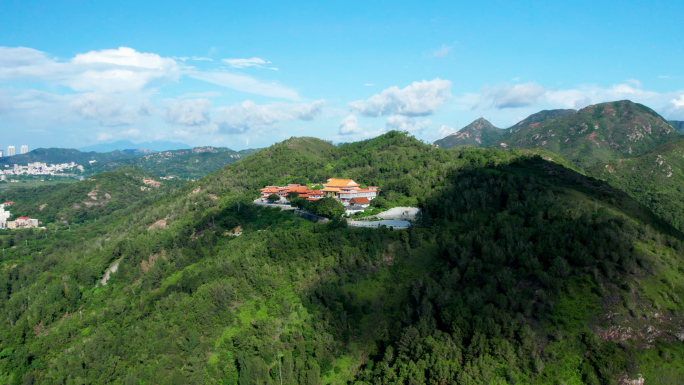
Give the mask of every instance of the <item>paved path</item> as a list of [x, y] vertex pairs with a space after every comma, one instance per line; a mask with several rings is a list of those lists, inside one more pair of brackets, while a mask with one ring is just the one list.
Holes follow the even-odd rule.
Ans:
[[388, 210], [379, 214], [375, 215], [378, 219], [393, 220], [406, 221], [410, 221], [415, 220], [421, 209], [414, 207], [396, 207]]
[[275, 208], [279, 208], [282, 210], [295, 210], [296, 208], [297, 207], [292, 207], [289, 203], [283, 204], [276, 203], [272, 204], [270, 203], [262, 202], [261, 199], [256, 199], [258, 200], [253, 201], [253, 204], [259, 206]]
[[351, 227], [358, 227], [377, 228], [382, 225], [389, 227], [393, 227], [395, 229], [407, 229], [411, 224], [410, 222], [401, 220], [390, 220], [368, 221], [356, 221], [350, 220], [347, 224]]
[[123, 258], [120, 258], [111, 264], [109, 268], [105, 271], [104, 275], [100, 281], [100, 283], [103, 287], [107, 282], [110, 278], [110, 274], [116, 272], [120, 263], [122, 259]]

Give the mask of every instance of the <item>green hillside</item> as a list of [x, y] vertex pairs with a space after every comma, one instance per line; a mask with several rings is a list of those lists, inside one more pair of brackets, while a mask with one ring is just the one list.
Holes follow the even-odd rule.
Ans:
[[576, 113], [577, 111], [573, 109], [556, 109], [552, 110], [543, 110], [537, 113], [531, 115], [519, 122], [509, 128], [509, 129], [514, 130], [524, 127], [531, 126], [535, 124], [543, 122], [547, 120], [553, 119], [569, 115]]
[[679, 133], [684, 135], [684, 121], [669, 121], [669, 122]]
[[578, 165], [585, 167], [615, 159], [629, 158], [643, 154], [656, 146], [676, 139], [681, 136], [671, 125], [650, 108], [625, 100], [588, 106], [571, 115], [545, 121], [533, 126], [524, 127], [512, 132], [491, 145], [496, 148], [521, 148], [542, 147], [559, 154]]
[[684, 138], [657, 147], [636, 158], [614, 160], [604, 164], [597, 165], [590, 170], [592, 174], [629, 193], [637, 200], [650, 208], [661, 217], [679, 229], [684, 230], [684, 181]]
[[114, 169], [124, 166], [133, 166], [141, 168], [157, 176], [175, 176], [185, 179], [189, 178], [194, 179], [207, 175], [220, 169], [226, 165], [237, 161], [258, 151], [254, 149], [243, 150], [238, 152], [227, 148], [215, 147], [199, 147], [191, 149], [166, 151], [113, 160], [106, 162], [100, 162], [84, 166], [86, 174], [93, 174]]
[[179, 182], [161, 181], [156, 177], [140, 169], [128, 166], [119, 168], [114, 171], [98, 174], [78, 183], [62, 184], [54, 184], [42, 187], [16, 188], [0, 191], [0, 202], [12, 201], [16, 202], [10, 209], [14, 217], [21, 216], [27, 216], [38, 219], [45, 224], [54, 223], [72, 224], [96, 219], [105, 216], [129, 206], [136, 202], [144, 200], [150, 201], [167, 193], [177, 186]]
[[[648, 383], [677, 384], [684, 375], [684, 348], [677, 336], [682, 327], [684, 235], [619, 190], [551, 161], [557, 156], [545, 150], [503, 150], [476, 148], [436, 149], [402, 133], [392, 132], [373, 139], [337, 146], [312, 138], [294, 138], [270, 147], [152, 201], [136, 201], [112, 214], [56, 232], [16, 231], [0, 233], [5, 253], [0, 261], [0, 383], [233, 384], [420, 384], [427, 383], [506, 384], [610, 384], [642, 374]], [[279, 210], [251, 205], [263, 184], [319, 182], [331, 177], [354, 178], [358, 183], [379, 185], [386, 204], [418, 204], [425, 210], [421, 220], [408, 230], [353, 229], [337, 219], [321, 226]], [[95, 286], [105, 270], [117, 260], [119, 269], [104, 286]]]
[[499, 129], [483, 118], [478, 119], [454, 133], [433, 143], [437, 147], [445, 149], [463, 145], [470, 145], [480, 147], [487, 147], [511, 132], [523, 127], [534, 125], [541, 122], [575, 113], [577, 111], [570, 109], [559, 109], [555, 110], [544, 110], [529, 116], [508, 129]]
[[433, 143], [438, 148], [446, 149], [463, 145], [471, 145], [481, 147], [486, 147], [496, 141], [507, 133], [507, 130], [499, 129], [483, 118], [479, 118], [456, 132], [442, 139], [438, 140]]

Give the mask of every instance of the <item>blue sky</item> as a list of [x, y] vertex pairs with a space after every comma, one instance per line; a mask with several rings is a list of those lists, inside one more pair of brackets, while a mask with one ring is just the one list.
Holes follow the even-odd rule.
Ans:
[[235, 149], [266, 146], [293, 136], [313, 136], [337, 142], [365, 139], [394, 128], [409, 131], [420, 139], [431, 142], [456, 130], [481, 116], [504, 128], [541, 109], [575, 108], [606, 101], [628, 99], [648, 105], [669, 119], [684, 119], [684, 36], [681, 19], [684, 1], [523, 2], [331, 2], [207, 2], [154, 1], [76, 2], [3, 0], [0, 4], [0, 146], [27, 144], [31, 147], [75, 147], [122, 139], [134, 141], [171, 140], [194, 145], [226, 146]]

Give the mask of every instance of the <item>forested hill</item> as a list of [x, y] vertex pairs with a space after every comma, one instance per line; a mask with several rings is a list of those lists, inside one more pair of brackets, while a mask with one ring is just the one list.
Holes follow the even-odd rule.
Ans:
[[682, 134], [684, 134], [684, 121], [669, 121], [669, 122], [676, 130]]
[[611, 184], [628, 192], [637, 200], [646, 205], [663, 218], [677, 228], [684, 231], [684, 182], [684, 138], [657, 147], [638, 157], [627, 159], [621, 159], [597, 165], [590, 170], [591, 174], [606, 180]]
[[581, 166], [585, 167], [615, 159], [630, 158], [644, 153], [658, 145], [677, 139], [681, 136], [672, 126], [659, 115], [648, 107], [625, 100], [616, 102], [604, 103], [586, 107], [573, 114], [539, 123], [532, 126], [524, 127], [512, 132], [491, 145], [496, 148], [519, 148], [542, 147], [550, 150]]
[[515, 130], [519, 128], [530, 126], [534, 124], [543, 122], [548, 120], [557, 118], [573, 114], [577, 112], [576, 110], [572, 109], [556, 109], [552, 110], [543, 110], [537, 113], [531, 115], [521, 121], [510, 127], [511, 130]]
[[[676, 384], [684, 377], [684, 346], [677, 340], [684, 309], [683, 235], [624, 193], [553, 162], [559, 157], [544, 150], [503, 150], [476, 148], [434, 149], [402, 133], [392, 132], [370, 140], [337, 146], [312, 138], [292, 138], [241, 160], [153, 202], [139, 203], [67, 230], [0, 232], [5, 251], [0, 264], [0, 378], [1, 383], [37, 383], [302, 384], [441, 383], [608, 384], [643, 375], [647, 383]], [[386, 204], [418, 204], [425, 210], [421, 221], [408, 230], [352, 229], [337, 219], [321, 226], [278, 210], [253, 206], [251, 201], [265, 183], [319, 182], [334, 176], [380, 186]], [[105, 286], [94, 287], [104, 271], [117, 260], [119, 269]]]
[[155, 176], [137, 168], [128, 166], [119, 168], [114, 171], [101, 173], [78, 183], [53, 185], [41, 187], [17, 188], [0, 191], [0, 202], [15, 201], [14, 205], [10, 207], [13, 217], [24, 216], [39, 219], [43, 224], [54, 225], [80, 223], [100, 218], [144, 200], [151, 202], [168, 193], [179, 184], [174, 181], [162, 181]]
[[454, 133], [433, 143], [437, 147], [445, 149], [463, 145], [471, 145], [481, 147], [487, 147], [512, 131], [548, 120], [572, 114], [577, 111], [570, 109], [558, 109], [556, 110], [544, 110], [529, 116], [511, 127], [507, 129], [499, 129], [483, 118], [478, 119]]
[[479, 118], [456, 132], [442, 139], [438, 140], [433, 143], [436, 147], [446, 149], [462, 145], [470, 145], [482, 147], [486, 147], [509, 132], [507, 130], [499, 129], [483, 118]]
[[39, 148], [25, 154], [10, 156], [5, 156], [0, 159], [0, 164], [11, 165], [15, 164], [24, 165], [31, 162], [39, 162], [51, 164], [74, 162], [81, 165], [86, 164], [92, 160], [99, 162], [106, 162], [117, 159], [133, 157], [134, 155], [121, 151], [114, 151], [106, 153], [90, 152], [84, 152], [74, 149], [50, 148]]
[[94, 174], [99, 172], [112, 170], [127, 165], [139, 167], [157, 176], [175, 176], [185, 179], [189, 178], [196, 179], [216, 171], [223, 167], [258, 151], [257, 149], [250, 149], [239, 151], [234, 151], [228, 148], [216, 147], [199, 147], [191, 149], [173, 150], [114, 160], [103, 163], [102, 162], [84, 166], [86, 174]]

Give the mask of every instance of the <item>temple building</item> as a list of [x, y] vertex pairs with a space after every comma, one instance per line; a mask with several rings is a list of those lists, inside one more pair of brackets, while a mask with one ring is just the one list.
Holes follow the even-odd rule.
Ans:
[[331, 178], [324, 184], [324, 188], [320, 190], [330, 196], [333, 196], [339, 199], [344, 205], [348, 205], [353, 198], [367, 198], [369, 201], [377, 197], [378, 191], [378, 187], [374, 186], [369, 186], [363, 190], [359, 184], [350, 179], [339, 179]]
[[372, 186], [365, 188], [361, 188], [359, 184], [350, 179], [339, 179], [331, 178], [324, 184], [324, 188], [320, 190], [310, 190], [306, 185], [292, 184], [285, 186], [267, 186], [260, 190], [261, 199], [265, 201], [271, 194], [276, 194], [283, 198], [287, 197], [289, 193], [296, 192], [300, 198], [304, 198], [310, 201], [320, 199], [326, 196], [336, 197], [344, 206], [355, 204], [351, 201], [354, 200], [367, 208], [372, 199], [376, 198], [378, 193], [378, 187]]

